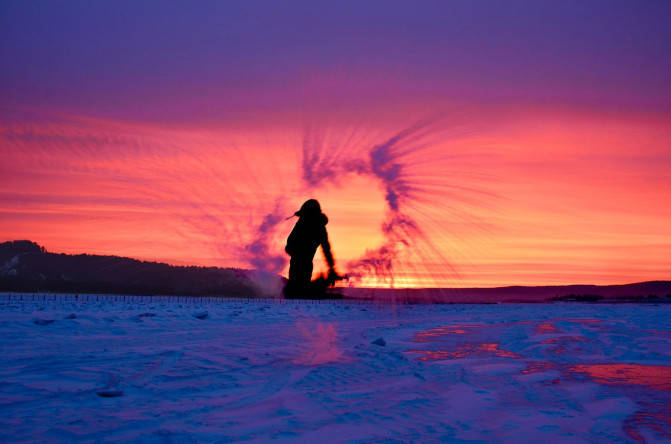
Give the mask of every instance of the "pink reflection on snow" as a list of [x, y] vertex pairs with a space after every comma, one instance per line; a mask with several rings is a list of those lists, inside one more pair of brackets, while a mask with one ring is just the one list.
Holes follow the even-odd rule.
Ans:
[[[608, 385], [622, 385], [627, 384], [636, 385], [655, 390], [666, 392], [671, 392], [671, 366], [632, 364], [586, 364], [569, 366], [568, 372], [585, 374], [589, 376], [596, 382]], [[623, 429], [630, 437], [639, 442], [646, 442], [645, 438], [641, 433], [643, 428], [649, 428], [667, 440], [671, 440], [671, 410], [668, 399], [658, 399], [658, 395], [653, 395], [649, 401], [638, 403], [641, 409], [628, 417], [623, 424]]]
[[527, 368], [521, 371], [524, 374], [531, 374], [549, 371], [556, 369], [556, 364], [549, 362], [527, 362]]
[[589, 340], [588, 339], [581, 336], [562, 336], [558, 337], [555, 337], [546, 339], [542, 341], [541, 340], [541, 344], [554, 344], [566, 342], [586, 342]]
[[294, 363], [304, 365], [319, 365], [340, 360], [342, 357], [342, 351], [339, 346], [337, 332], [334, 323], [314, 323], [303, 321], [299, 321], [296, 325], [299, 331], [305, 340], [302, 346], [302, 351], [299, 357], [294, 360]]
[[408, 350], [409, 353], [420, 354], [419, 359], [424, 361], [435, 360], [457, 359], [466, 358], [472, 356], [493, 355], [498, 357], [515, 358], [522, 358], [522, 356], [513, 352], [501, 349], [498, 343], [483, 343], [479, 344], [468, 344], [460, 346], [454, 351], [440, 350]]
[[554, 370], [559, 370], [564, 374], [583, 374], [589, 376], [596, 382], [609, 385], [624, 384], [631, 384], [664, 391], [671, 391], [671, 366], [655, 365], [631, 364], [610, 363], [602, 364], [584, 364], [566, 365], [540, 361], [527, 362], [527, 368], [521, 372], [524, 374], [530, 374]]
[[632, 384], [644, 386], [658, 390], [671, 391], [671, 367], [667, 366], [655, 365], [627, 364], [583, 364], [570, 366], [568, 371], [574, 373], [581, 373], [586, 374], [592, 378], [597, 382], [605, 384]]
[[640, 430], [644, 427], [652, 429], [659, 435], [667, 440], [671, 440], [671, 408], [668, 404], [664, 405], [655, 402], [653, 403], [644, 402], [639, 404], [643, 409], [636, 412], [628, 417], [623, 424], [623, 428], [626, 433], [635, 440], [639, 442], [646, 442], [646, 439], [641, 435]]
[[540, 342], [541, 344], [548, 345], [552, 345], [552, 347], [548, 348], [548, 352], [555, 354], [563, 354], [567, 352], [567, 347], [571, 346], [573, 351], [578, 343], [584, 343], [589, 341], [588, 339], [581, 336], [560, 336], [546, 339]]
[[461, 324], [457, 325], [453, 325], [433, 328], [416, 333], [412, 340], [415, 342], [420, 342], [420, 343], [433, 341], [440, 337], [455, 334], [464, 334], [468, 333], [470, 329], [482, 327], [484, 326], [481, 324]]
[[560, 330], [556, 328], [553, 324], [549, 322], [545, 322], [538, 325], [535, 330], [536, 333], [539, 334], [560, 333]]

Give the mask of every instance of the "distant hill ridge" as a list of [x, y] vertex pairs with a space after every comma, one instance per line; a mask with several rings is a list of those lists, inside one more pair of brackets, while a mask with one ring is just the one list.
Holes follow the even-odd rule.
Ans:
[[[104, 293], [111, 294], [200, 296], [211, 295], [242, 297], [280, 297], [284, 278], [277, 275], [260, 271], [229, 268], [190, 266], [174, 266], [162, 263], [142, 261], [125, 257], [82, 254], [75, 255], [51, 253], [37, 243], [27, 240], [18, 240], [0, 243], [0, 292]], [[671, 302], [671, 281], [650, 281], [620, 285], [581, 285], [515, 286], [491, 288], [445, 288], [397, 289], [342, 288], [341, 291], [346, 297], [381, 301], [457, 303], [538, 302], [561, 301], [579, 301], [584, 302], [641, 300], [655, 302]]]
[[533, 286], [512, 286], [488, 288], [428, 288], [406, 289], [382, 289], [350, 288], [345, 291], [347, 296], [359, 299], [374, 299], [380, 301], [453, 303], [502, 303], [568, 302], [671, 302], [671, 281], [649, 281], [636, 283], [617, 285], [591, 285], [585, 284], [563, 285]]
[[261, 296], [267, 291], [265, 283], [270, 280], [280, 281], [280, 277], [272, 274], [232, 268], [188, 266], [174, 266], [162, 263], [142, 261], [125, 257], [82, 254], [75, 255], [50, 253], [43, 247], [34, 242], [25, 239], [0, 243], [0, 291], [35, 292], [102, 293], [150, 295], [218, 295], [248, 297]]

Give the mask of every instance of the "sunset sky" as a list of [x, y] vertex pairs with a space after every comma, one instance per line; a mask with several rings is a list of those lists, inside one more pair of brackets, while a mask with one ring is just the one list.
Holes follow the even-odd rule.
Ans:
[[0, 16], [0, 241], [30, 238], [54, 252], [112, 254], [171, 263], [259, 268], [286, 274], [287, 261], [282, 249], [295, 219], [286, 220], [307, 198], [317, 197], [331, 222], [327, 225], [339, 271], [351, 273], [354, 285], [454, 287], [588, 283], [605, 284], [671, 279], [671, 7], [669, 1], [546, 1], [232, 2], [130, 1], [102, 2], [2, 1]]

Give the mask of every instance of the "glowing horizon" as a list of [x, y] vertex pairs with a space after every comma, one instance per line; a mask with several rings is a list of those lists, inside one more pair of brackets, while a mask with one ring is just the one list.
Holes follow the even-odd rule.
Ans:
[[[385, 242], [381, 226], [390, 211], [380, 179], [364, 174], [335, 172], [333, 178], [307, 186], [302, 178], [304, 127], [263, 128], [255, 137], [245, 129], [236, 134], [227, 129], [194, 130], [86, 119], [60, 117], [58, 123], [3, 125], [3, 156], [13, 158], [13, 168], [2, 171], [15, 189], [1, 195], [3, 216], [0, 226], [6, 240], [24, 238], [36, 241], [54, 252], [113, 254], [169, 263], [250, 268], [254, 259], [244, 248], [258, 238], [258, 228], [269, 213], [282, 216], [263, 239], [269, 250], [263, 254], [283, 257], [283, 243], [294, 222], [285, 220], [307, 197], [318, 197], [331, 221], [328, 228], [339, 267], [347, 273], [346, 265]], [[671, 262], [666, 257], [671, 231], [665, 222], [671, 219], [671, 211], [658, 204], [670, 190], [661, 170], [657, 179], [647, 174], [664, 166], [652, 164], [643, 169], [635, 163], [664, 155], [668, 131], [664, 119], [619, 117], [582, 113], [543, 113], [538, 109], [511, 117], [488, 132], [472, 121], [471, 129], [455, 131], [447, 119], [407, 166], [408, 176], [420, 197], [401, 203], [402, 210], [411, 214], [436, 251], [412, 244], [397, 259], [393, 283], [395, 287], [447, 287], [589, 283], [607, 284], [664, 279]], [[374, 125], [375, 131], [360, 129], [361, 144], [339, 150], [346, 155], [362, 151], [386, 140], [385, 131]], [[332, 125], [319, 131], [325, 145], [342, 146], [353, 125]], [[368, 274], [356, 283], [362, 286], [388, 286], [393, 282]], [[632, 156], [627, 149], [633, 141], [646, 148]], [[552, 156], [554, 166], [548, 166], [542, 157]], [[590, 152], [578, 153], [588, 143]], [[286, 266], [271, 271], [286, 273]], [[528, 129], [521, 129], [517, 122], [524, 122]]]

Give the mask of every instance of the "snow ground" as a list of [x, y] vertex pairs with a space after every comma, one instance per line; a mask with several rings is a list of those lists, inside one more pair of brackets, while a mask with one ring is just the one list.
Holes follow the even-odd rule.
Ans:
[[330, 442], [428, 441], [539, 442], [669, 442], [671, 436], [671, 305], [541, 304], [461, 305], [397, 305], [334, 301], [210, 300], [106, 297], [82, 302], [54, 295], [52, 301], [0, 297], [0, 442], [138, 441], [142, 442], [277, 441]]

